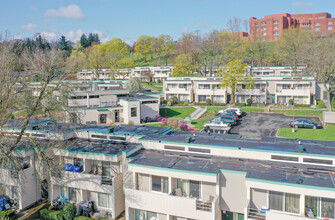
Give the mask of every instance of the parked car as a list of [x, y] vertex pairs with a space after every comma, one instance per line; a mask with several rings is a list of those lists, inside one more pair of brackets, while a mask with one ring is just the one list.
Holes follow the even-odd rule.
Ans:
[[243, 113], [241, 109], [239, 108], [226, 108], [228, 109], [223, 109], [218, 112], [218, 113], [231, 112], [235, 112], [238, 116], [242, 116]]
[[214, 122], [209, 122], [204, 124], [205, 129], [207, 127], [211, 128], [215, 127], [219, 127], [223, 128], [226, 127], [230, 127], [231, 125], [232, 124], [221, 122], [223, 121], [212, 121]]
[[238, 120], [238, 115], [234, 112], [224, 112], [222, 113], [218, 113], [214, 116], [219, 117], [226, 117], [224, 116], [235, 118], [233, 119]]
[[231, 117], [228, 117], [225, 116], [221, 117], [216, 117], [209, 121], [211, 122], [218, 121], [222, 121], [224, 123], [228, 123], [232, 125], [237, 125], [237, 124], [236, 120]]
[[308, 120], [304, 119], [296, 119], [298, 120], [291, 121], [290, 124], [291, 127], [300, 128], [314, 128], [312, 129], [322, 128], [322, 126], [320, 124], [312, 122]]

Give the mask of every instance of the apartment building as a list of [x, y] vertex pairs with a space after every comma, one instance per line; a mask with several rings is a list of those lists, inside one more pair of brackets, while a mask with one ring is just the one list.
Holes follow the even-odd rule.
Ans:
[[172, 71], [173, 67], [171, 66], [160, 66], [158, 67], [152, 66], [148, 67], [136, 67], [133, 69], [121, 69], [116, 71], [122, 74], [119, 74], [115, 73], [115, 70], [109, 69], [102, 69], [97, 72], [96, 74], [96, 70], [88, 69], [84, 69], [78, 72], [77, 75], [77, 79], [82, 80], [110, 80], [114, 79], [123, 80], [133, 77], [139, 78], [142, 82], [153, 82], [162, 81], [164, 80], [172, 74]]
[[82, 124], [109, 124], [113, 123], [140, 124], [142, 120], [155, 119], [159, 112], [160, 99], [157, 94], [147, 95], [143, 93], [133, 94], [129, 94], [129, 91], [122, 89], [110, 89], [109, 90], [86, 92], [76, 92], [72, 94], [69, 99], [67, 109], [69, 113], [66, 121]]
[[[65, 139], [50, 148], [55, 160], [55, 166], [47, 179], [49, 201], [59, 197], [75, 203], [77, 207], [83, 202], [88, 200], [94, 202], [96, 210], [105, 213], [110, 218], [114, 218], [124, 210], [126, 219], [197, 219], [201, 220], [214, 219], [251, 219], [335, 219], [335, 185], [333, 181], [334, 167], [334, 152], [335, 142], [287, 139], [271, 137], [265, 137], [260, 140], [241, 139], [238, 135], [210, 134], [195, 132], [172, 131], [170, 128], [138, 126], [107, 126], [87, 125], [72, 128]], [[39, 143], [47, 143], [51, 136], [60, 137], [58, 133], [51, 130], [60, 126], [44, 121], [36, 128], [36, 122], [30, 126], [36, 130], [27, 130], [33, 134], [47, 134], [52, 136], [35, 135], [35, 140]], [[33, 202], [32, 194], [21, 194], [21, 188], [28, 184], [21, 182], [17, 189], [22, 204], [27, 197]], [[36, 179], [36, 185], [32, 182], [32, 188], [39, 189], [40, 178], [27, 172], [29, 178]], [[28, 145], [24, 144], [16, 150], [29, 149]], [[80, 170], [69, 169], [69, 164], [75, 166]], [[13, 130], [19, 130], [19, 127], [9, 126]], [[1, 184], [9, 179], [0, 178]], [[40, 191], [36, 192], [40, 198]], [[6, 168], [2, 174], [7, 172]]]
[[[277, 103], [284, 104], [288, 104], [290, 99], [293, 99], [295, 104], [315, 104], [315, 100], [323, 100], [324, 98], [319, 95], [323, 92], [316, 92], [323, 90], [316, 82], [314, 77], [304, 77], [305, 67], [298, 67], [295, 76], [290, 67], [248, 67], [246, 70], [246, 76], [252, 77], [254, 80], [254, 87], [250, 89], [244, 83], [239, 83], [238, 87], [235, 92], [237, 103], [245, 103], [247, 99], [251, 98], [254, 103], [259, 103], [272, 104]], [[177, 97], [181, 101], [196, 102], [205, 103], [207, 99], [210, 99], [212, 103], [221, 103], [225, 104], [231, 102], [232, 97], [230, 88], [224, 89], [219, 85], [223, 77], [168, 77], [163, 84], [164, 98], [167, 100], [173, 97]]]
[[326, 36], [330, 34], [334, 33], [335, 29], [334, 22], [335, 24], [335, 18], [331, 18], [331, 14], [324, 12], [325, 13], [305, 14], [293, 14], [283, 13], [279, 14], [267, 15], [262, 18], [258, 19], [254, 17], [250, 17], [250, 36], [261, 40], [271, 42], [280, 39], [281, 36], [284, 30], [291, 27], [296, 27], [317, 33], [318, 33], [322, 36]]

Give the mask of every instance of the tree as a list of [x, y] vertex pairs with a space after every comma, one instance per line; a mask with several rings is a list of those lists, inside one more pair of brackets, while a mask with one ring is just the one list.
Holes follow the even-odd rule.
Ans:
[[110, 68], [114, 70], [113, 76], [114, 74], [120, 78], [125, 79], [126, 76], [130, 76], [129, 75], [131, 71], [130, 69], [135, 67], [135, 62], [132, 60], [119, 53], [113, 51], [108, 53], [108, 61], [110, 65]]
[[85, 34], [83, 33], [80, 39], [80, 44], [85, 48], [89, 47], [90, 45], [90, 43], [87, 38]]
[[310, 38], [306, 42], [307, 48], [305, 48], [305, 54], [304, 59], [307, 64], [307, 68], [315, 75], [318, 82], [323, 84], [324, 87], [328, 94], [327, 97], [327, 101], [329, 105], [329, 110], [331, 111], [333, 110], [332, 105], [333, 101], [332, 94], [335, 93], [334, 81], [335, 79], [335, 36], [333, 36], [322, 38], [316, 35], [310, 35]]
[[119, 38], [113, 38], [112, 40], [105, 43], [101, 45], [102, 47], [107, 53], [112, 51], [115, 52], [119, 53], [123, 55], [129, 54], [129, 48], [127, 44]]
[[309, 33], [306, 31], [299, 28], [290, 28], [285, 30], [284, 30], [280, 40], [278, 41], [277, 46], [277, 50], [280, 61], [285, 64], [289, 64], [291, 68], [294, 75], [298, 74], [297, 73], [297, 67], [302, 64], [303, 64], [303, 60], [305, 55], [304, 52], [304, 45], [306, 41], [307, 37]]
[[197, 76], [198, 74], [194, 72], [194, 68], [195, 69], [190, 60], [190, 55], [184, 54], [180, 54], [182, 55], [178, 55], [175, 60], [175, 67], [173, 71], [172, 76]]
[[136, 42], [134, 50], [135, 52], [135, 57], [138, 59], [144, 59], [144, 62], [147, 62], [148, 56], [151, 56], [152, 59], [152, 42], [154, 38], [150, 36], [144, 35], [140, 35], [142, 36], [139, 36]]
[[220, 85], [221, 85], [222, 88], [231, 88], [232, 98], [232, 103], [235, 104], [235, 100], [236, 88], [237, 88], [239, 83], [241, 83], [245, 84], [248, 88], [252, 88], [254, 85], [254, 80], [251, 78], [247, 77], [244, 75], [246, 71], [245, 69], [247, 65], [247, 64], [242, 62], [242, 60], [233, 60], [235, 61], [231, 61], [225, 66], [223, 66], [218, 69], [218, 76], [219, 76], [223, 77]]
[[100, 45], [96, 45], [90, 48], [89, 47], [88, 57], [87, 59], [89, 67], [95, 71], [95, 79], [99, 79], [99, 70], [102, 69], [103, 66], [107, 65], [107, 57], [105, 51], [101, 47]]
[[65, 36], [61, 36], [57, 44], [60, 50], [66, 51], [66, 55], [69, 56], [71, 53], [72, 47], [70, 43], [70, 41], [66, 40], [66, 37]]
[[131, 93], [138, 92], [143, 92], [144, 90], [143, 86], [141, 82], [138, 78], [130, 78], [125, 84], [125, 88], [131, 92]]
[[269, 47], [268, 43], [263, 41], [255, 40], [251, 42], [249, 41], [248, 43], [247, 50], [251, 64], [251, 66], [264, 66], [265, 63], [269, 62], [267, 54], [266, 54]]

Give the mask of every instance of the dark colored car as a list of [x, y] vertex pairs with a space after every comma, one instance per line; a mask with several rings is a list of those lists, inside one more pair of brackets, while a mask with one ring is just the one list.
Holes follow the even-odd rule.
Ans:
[[221, 121], [224, 123], [228, 123], [232, 125], [233, 127], [233, 125], [237, 125], [237, 121], [233, 118], [231, 117], [223, 116], [221, 117], [216, 117], [211, 120], [210, 121], [210, 122]]
[[214, 116], [219, 117], [231, 117], [235, 119], [236, 120], [240, 119], [239, 118], [237, 114], [232, 112], [225, 112], [223, 113], [218, 113]]
[[300, 128], [314, 128], [312, 129], [322, 128], [322, 126], [320, 124], [312, 122], [308, 120], [304, 119], [296, 119], [298, 120], [291, 121], [290, 124], [291, 127]]

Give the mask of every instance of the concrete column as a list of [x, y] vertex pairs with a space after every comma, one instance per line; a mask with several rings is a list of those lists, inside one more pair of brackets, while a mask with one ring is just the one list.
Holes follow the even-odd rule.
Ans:
[[89, 101], [90, 97], [89, 99], [89, 94], [87, 92], [87, 107], [91, 106], [90, 105], [90, 99]]
[[305, 212], [305, 196], [304, 195], [300, 195], [300, 215], [305, 216], [304, 214]]
[[171, 194], [172, 192], [172, 178], [170, 177], [168, 177], [168, 183], [169, 185], [168, 190], [168, 194]]

